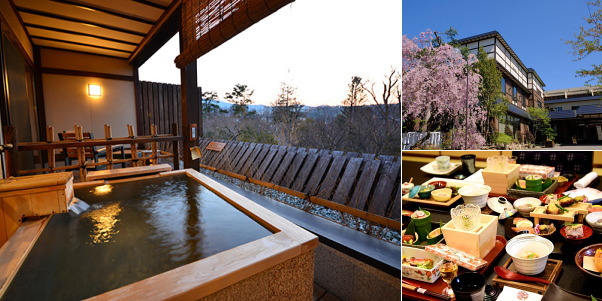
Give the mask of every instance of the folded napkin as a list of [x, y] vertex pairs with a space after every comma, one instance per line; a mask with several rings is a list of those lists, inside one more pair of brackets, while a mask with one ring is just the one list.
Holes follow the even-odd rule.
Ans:
[[586, 187], [593, 181], [598, 178], [598, 174], [595, 172], [590, 172], [582, 178], [576, 182], [574, 183], [574, 187], [578, 188], [582, 188]]
[[504, 286], [503, 290], [499, 296], [498, 295], [497, 301], [514, 301], [518, 300], [533, 301], [541, 301], [543, 296], [535, 293], [507, 286]]

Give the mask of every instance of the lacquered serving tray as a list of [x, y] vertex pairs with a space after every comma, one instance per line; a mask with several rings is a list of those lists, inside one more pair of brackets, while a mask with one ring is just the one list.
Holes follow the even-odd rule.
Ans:
[[[525, 282], [508, 280], [500, 278], [497, 274], [492, 280], [493, 285], [500, 287], [507, 286], [543, 295], [546, 291], [549, 285], [535, 282]], [[562, 261], [548, 258], [545, 270], [541, 273], [532, 277], [534, 277], [550, 281], [551, 283], [555, 283], [558, 279], [562, 268]], [[512, 262], [512, 258], [510, 258], [504, 263], [503, 267], [507, 268], [512, 271], [517, 272], [517, 271]]]
[[[476, 271], [476, 272], [484, 275], [495, 266], [496, 261], [504, 254], [504, 250], [507, 240], [501, 236], [496, 236], [496, 243], [494, 247], [487, 255], [484, 259], [488, 262], [486, 266]], [[403, 279], [412, 285], [420, 287], [434, 292], [441, 293], [447, 284], [440, 278], [432, 284], [409, 279]], [[407, 298], [413, 300], [425, 300], [440, 301], [441, 299], [422, 294], [403, 288], [402, 293], [403, 299]], [[466, 273], [471, 271], [465, 268], [459, 267], [458, 274]]]
[[[414, 198], [410, 198], [408, 194], [402, 195], [402, 200], [405, 201], [436, 206], [445, 207], [449, 207], [462, 197], [458, 195], [445, 202], [440, 202], [435, 200], [432, 196], [428, 199], [420, 199], [417, 194]], [[447, 184], [447, 186], [451, 186], [460, 187], [471, 185], [475, 185], [475, 183], [460, 180], [435, 177], [427, 181], [420, 185], [425, 185], [432, 182], [437, 181], [445, 181]]]

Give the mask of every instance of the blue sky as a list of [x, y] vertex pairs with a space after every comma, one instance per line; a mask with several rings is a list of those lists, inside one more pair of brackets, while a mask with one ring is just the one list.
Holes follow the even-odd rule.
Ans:
[[572, 48], [563, 41], [573, 39], [573, 33], [579, 33], [579, 26], [588, 26], [584, 18], [589, 16], [587, 2], [582, 0], [539, 0], [479, 1], [457, 0], [453, 1], [443, 0], [404, 0], [402, 8], [402, 33], [410, 38], [416, 37], [419, 33], [429, 29], [442, 32], [453, 26], [458, 32], [457, 39], [471, 36], [495, 30], [499, 32], [525, 65], [528, 68], [534, 68], [545, 84], [544, 90], [562, 89], [585, 86], [587, 78], [575, 77], [575, 71], [581, 69], [589, 69], [592, 63], [601, 63], [602, 53], [593, 54], [581, 61], [575, 61], [576, 57], [571, 52]]

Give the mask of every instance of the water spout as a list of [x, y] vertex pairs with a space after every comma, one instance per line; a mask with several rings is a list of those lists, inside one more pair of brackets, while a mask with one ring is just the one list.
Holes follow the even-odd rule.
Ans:
[[73, 198], [69, 205], [69, 210], [70, 214], [72, 214], [76, 216], [86, 211], [90, 208], [90, 205], [80, 199], [76, 197], [73, 197]]

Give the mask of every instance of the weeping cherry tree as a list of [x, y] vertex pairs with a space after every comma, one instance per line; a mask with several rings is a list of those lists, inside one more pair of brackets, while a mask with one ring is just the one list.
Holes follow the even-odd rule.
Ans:
[[438, 47], [433, 47], [432, 41], [435, 40], [432, 31], [428, 30], [412, 40], [403, 35], [402, 74], [402, 90], [403, 124], [412, 123], [415, 131], [428, 132], [434, 131], [451, 132], [452, 136], [450, 147], [454, 149], [479, 149], [485, 144], [485, 140], [479, 129], [486, 119], [486, 111], [479, 105], [478, 94], [478, 87], [481, 76], [468, 67], [478, 60], [472, 53], [464, 57], [459, 50], [448, 44], [442, 44]]

